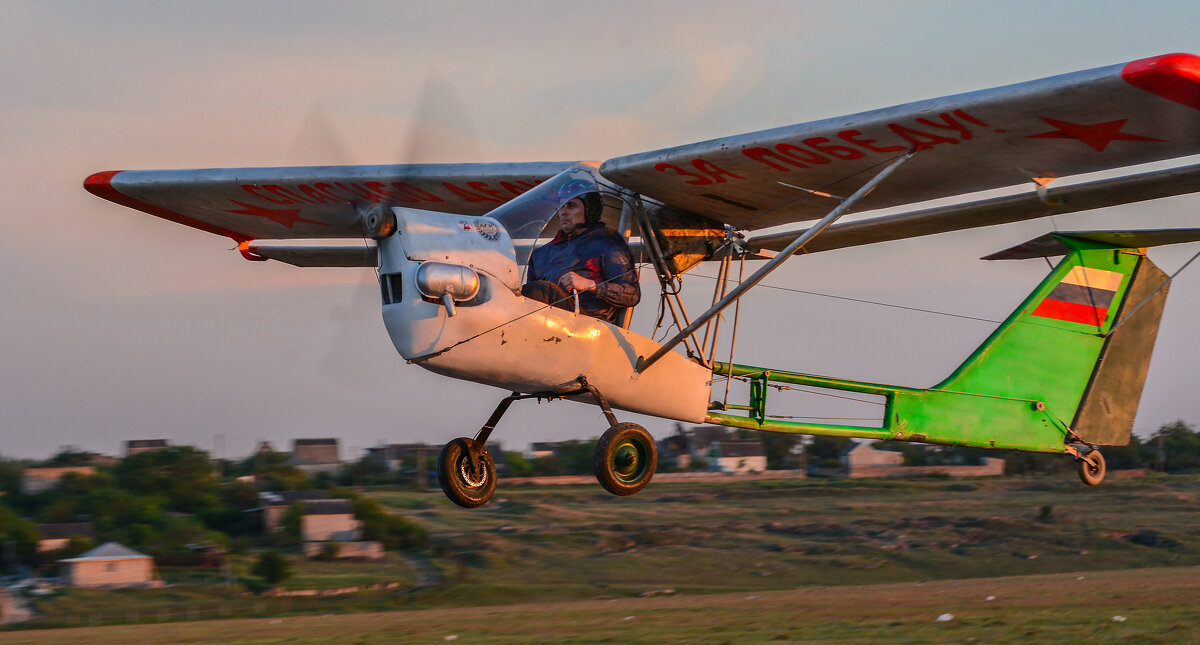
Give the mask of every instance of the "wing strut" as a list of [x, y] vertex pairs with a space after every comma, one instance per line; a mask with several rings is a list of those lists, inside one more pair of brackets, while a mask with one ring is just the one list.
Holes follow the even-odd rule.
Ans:
[[917, 148], [897, 158], [880, 172], [831, 211], [825, 217], [786, 247], [782, 251], [702, 314], [666, 342], [648, 358], [638, 357], [636, 372], [643, 372], [678, 344], [693, 334], [710, 319], [735, 302], [747, 291], [754, 286], [842, 216], [858, 201], [868, 194], [902, 164], [916, 155], [921, 148]]

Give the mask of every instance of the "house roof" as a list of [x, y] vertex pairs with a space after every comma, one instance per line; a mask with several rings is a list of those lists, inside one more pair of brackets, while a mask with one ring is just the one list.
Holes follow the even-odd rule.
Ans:
[[40, 539], [44, 540], [51, 539], [67, 539], [74, 536], [90, 538], [94, 537], [94, 525], [90, 522], [77, 522], [75, 523], [52, 523], [36, 524], [35, 529]]
[[148, 559], [152, 557], [115, 542], [109, 542], [73, 558], [61, 560], [59, 562], [77, 562], [118, 560], [129, 559]]
[[143, 439], [141, 440], [127, 440], [126, 443], [127, 448], [165, 448], [170, 447], [165, 439]]
[[293, 439], [293, 447], [312, 446], [338, 446], [338, 438], [312, 438], [310, 439]]

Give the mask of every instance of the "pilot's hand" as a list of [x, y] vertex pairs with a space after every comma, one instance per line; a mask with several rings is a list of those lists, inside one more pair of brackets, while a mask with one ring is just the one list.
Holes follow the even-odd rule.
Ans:
[[560, 287], [569, 292], [573, 290], [583, 292], [589, 292], [594, 290], [596, 286], [596, 282], [590, 279], [584, 277], [574, 272], [568, 272], [561, 277], [558, 282]]

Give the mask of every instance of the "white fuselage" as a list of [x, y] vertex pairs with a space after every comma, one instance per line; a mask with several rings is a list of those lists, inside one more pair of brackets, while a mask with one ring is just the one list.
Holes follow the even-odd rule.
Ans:
[[[549, 306], [520, 295], [520, 279], [512, 240], [498, 222], [488, 217], [461, 217], [396, 207], [397, 232], [380, 241], [380, 274], [384, 294], [383, 319], [393, 343], [402, 357], [437, 373], [522, 393], [565, 392], [578, 388], [578, 378], [583, 375], [615, 408], [696, 423], [705, 420], [712, 375], [709, 369], [677, 353], [670, 353], [640, 375], [635, 369], [637, 357], [652, 354], [660, 345], [653, 340], [596, 318]], [[429, 281], [419, 285], [418, 270], [424, 262], [470, 268], [478, 277], [478, 291], [467, 299], [429, 292]]]

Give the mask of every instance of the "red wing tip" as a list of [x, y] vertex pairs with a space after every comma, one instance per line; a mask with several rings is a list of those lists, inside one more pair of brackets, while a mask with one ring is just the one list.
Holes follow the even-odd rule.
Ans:
[[1129, 62], [1122, 70], [1122, 78], [1133, 86], [1167, 99], [1200, 110], [1200, 56], [1184, 53], [1172, 53]]
[[106, 171], [95, 173], [87, 177], [83, 183], [83, 187], [89, 192], [97, 196], [108, 199], [114, 189], [112, 188], [111, 181], [113, 177], [123, 171], [117, 170], [113, 171]]

